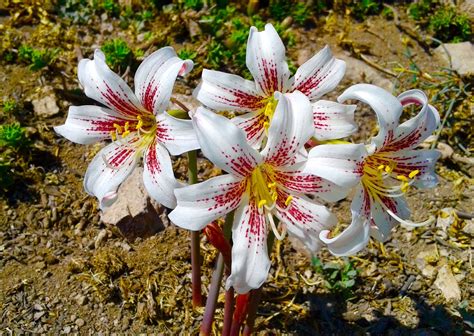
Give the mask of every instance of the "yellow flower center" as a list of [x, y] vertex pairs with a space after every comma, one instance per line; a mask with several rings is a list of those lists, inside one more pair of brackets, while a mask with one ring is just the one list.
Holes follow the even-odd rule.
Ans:
[[111, 140], [115, 141], [119, 138], [125, 138], [132, 132], [136, 131], [143, 135], [143, 137], [148, 137], [148, 134], [153, 134], [156, 129], [156, 124], [155, 115], [148, 113], [140, 115], [136, 116], [135, 120], [128, 121], [120, 124], [116, 123], [112, 124], [116, 131], [110, 131]]
[[274, 115], [276, 107], [278, 103], [279, 102], [272, 97], [269, 98], [267, 98], [265, 107], [263, 109], [263, 113], [265, 117], [263, 126], [264, 124], [265, 132], [267, 133], [270, 126], [271, 121]]
[[[407, 170], [397, 166], [395, 162], [382, 154], [374, 154], [367, 158], [364, 164], [362, 182], [366, 189], [375, 199], [379, 199], [380, 196], [387, 197], [397, 197], [402, 195], [407, 192], [410, 186], [414, 183], [414, 178], [421, 172], [418, 170]], [[395, 170], [404, 172], [396, 175], [394, 173]]]

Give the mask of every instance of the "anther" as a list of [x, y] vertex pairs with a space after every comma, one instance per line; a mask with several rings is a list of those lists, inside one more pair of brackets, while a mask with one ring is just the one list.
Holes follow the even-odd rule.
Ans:
[[117, 139], [116, 132], [112, 131], [110, 131], [110, 136], [113, 142], [114, 141]]
[[415, 170], [411, 172], [410, 171], [409, 178], [413, 179], [411, 178], [413, 178], [421, 172], [419, 170]]
[[122, 133], [122, 127], [118, 124], [114, 123], [113, 126], [117, 131], [119, 134]]
[[383, 164], [381, 165], [380, 165], [376, 168], [379, 170], [383, 170], [385, 166]]
[[401, 181], [406, 182], [410, 181], [409, 180], [406, 176], [402, 175], [398, 175], [396, 178]]
[[291, 202], [293, 198], [293, 196], [289, 195], [285, 201], [285, 206], [288, 207]]
[[262, 208], [266, 203], [267, 205], [267, 200], [263, 199], [259, 201], [258, 204], [258, 208]]

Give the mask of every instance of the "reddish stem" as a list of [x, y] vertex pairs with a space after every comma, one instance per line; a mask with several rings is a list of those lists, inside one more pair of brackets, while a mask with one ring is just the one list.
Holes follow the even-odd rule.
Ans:
[[212, 326], [213, 321], [221, 282], [224, 268], [224, 257], [220, 253], [217, 262], [216, 267], [213, 273], [210, 286], [204, 314], [202, 324], [200, 328], [200, 335], [206, 336], [211, 334]]
[[247, 336], [252, 334], [255, 322], [256, 315], [258, 306], [260, 302], [262, 291], [263, 286], [255, 290], [252, 290], [249, 303], [248, 308], [246, 323], [243, 333], [244, 336]]
[[203, 300], [201, 288], [201, 272], [200, 239], [200, 231], [191, 231], [191, 254], [192, 276], [192, 297], [193, 307], [201, 307], [203, 304]]
[[229, 336], [231, 332], [233, 314], [234, 310], [234, 306], [235, 302], [234, 297], [234, 290], [231, 286], [225, 293], [224, 317], [224, 322], [222, 334], [224, 336]]

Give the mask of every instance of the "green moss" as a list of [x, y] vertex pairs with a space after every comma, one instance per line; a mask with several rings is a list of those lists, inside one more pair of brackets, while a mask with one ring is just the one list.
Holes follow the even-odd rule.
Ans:
[[183, 48], [177, 52], [178, 55], [181, 59], [186, 60], [186, 59], [195, 60], [197, 56], [197, 52], [191, 49], [185, 48]]
[[374, 15], [380, 13], [380, 12], [382, 8], [381, 4], [377, 1], [371, 0], [362, 0], [360, 1], [352, 1], [349, 5], [350, 11], [351, 9], [351, 14], [357, 19], [361, 20], [365, 20], [368, 15]]
[[5, 99], [2, 104], [3, 112], [9, 114], [10, 114], [16, 111], [18, 107], [18, 105], [15, 99]]
[[429, 0], [422, 0], [420, 1], [414, 2], [408, 6], [408, 13], [411, 18], [418, 21], [425, 19], [428, 15], [433, 9], [436, 3], [435, 1]]

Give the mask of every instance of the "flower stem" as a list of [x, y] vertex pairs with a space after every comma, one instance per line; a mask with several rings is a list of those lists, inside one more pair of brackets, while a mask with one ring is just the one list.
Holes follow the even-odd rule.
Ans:
[[234, 309], [235, 300], [234, 299], [234, 290], [232, 287], [225, 291], [224, 319], [224, 321], [222, 333], [223, 336], [229, 336], [231, 332], [233, 315]]
[[[191, 231], [191, 253], [192, 275], [192, 299], [194, 307], [199, 307], [203, 305], [203, 301], [201, 289], [201, 264], [200, 241], [200, 231]], [[188, 181], [190, 185], [197, 183], [197, 153], [195, 150], [188, 152]]]
[[215, 270], [214, 271], [212, 277], [204, 314], [202, 324], [200, 328], [200, 335], [206, 336], [211, 334], [213, 320], [217, 301], [224, 268], [224, 257], [220, 254], [219, 254]]

